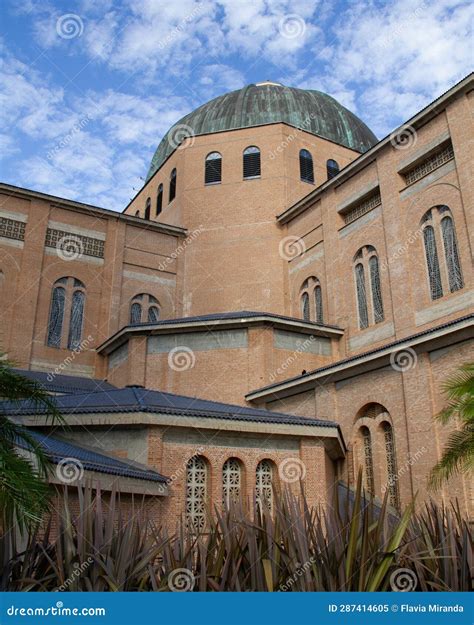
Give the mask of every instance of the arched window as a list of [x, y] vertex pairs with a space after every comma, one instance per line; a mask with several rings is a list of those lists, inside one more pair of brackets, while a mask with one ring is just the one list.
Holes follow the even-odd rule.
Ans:
[[52, 291], [46, 344], [51, 347], [60, 348], [76, 349], [80, 346], [83, 328], [85, 299], [85, 287], [83, 283], [73, 277], [64, 277], [59, 279], [54, 283]]
[[152, 295], [146, 293], [142, 293], [133, 297], [130, 308], [130, 324], [147, 323], [154, 323], [159, 320], [160, 312], [158, 300]]
[[193, 456], [188, 462], [186, 466], [186, 501], [185, 508], [186, 520], [189, 528], [195, 531], [204, 531], [206, 524], [206, 515], [208, 500], [208, 470], [206, 460], [200, 456]]
[[357, 300], [358, 306], [359, 324], [359, 328], [363, 329], [368, 327], [368, 314], [365, 281], [364, 268], [362, 264], [358, 263], [355, 267], [356, 284]]
[[177, 175], [177, 171], [175, 167], [170, 174], [169, 191], [169, 203], [170, 203], [175, 199], [176, 195]]
[[[427, 211], [421, 221], [430, 294], [432, 300], [442, 298], [445, 291], [456, 292], [464, 287], [454, 223], [450, 210], [447, 206], [437, 206]], [[444, 268], [442, 273], [440, 258], [438, 254], [439, 249], [444, 250], [443, 264]]]
[[260, 151], [258, 147], [254, 146], [250, 146], [244, 150], [243, 155], [243, 178], [246, 179], [256, 178], [261, 176], [261, 166]]
[[373, 246], [368, 245], [359, 249], [354, 258], [355, 267], [354, 265], [357, 304], [360, 330], [366, 328], [373, 323], [381, 323], [384, 319], [384, 313], [380, 278], [379, 263], [377, 253]]
[[266, 459], [259, 462], [256, 469], [256, 499], [257, 505], [263, 509], [265, 506], [271, 513], [273, 510], [273, 466], [271, 461]]
[[224, 509], [229, 509], [232, 505], [240, 503], [241, 499], [242, 479], [242, 470], [240, 461], [236, 458], [230, 458], [223, 464], [222, 479], [223, 505]]
[[327, 178], [328, 180], [334, 177], [338, 174], [340, 170], [339, 165], [335, 160], [331, 159], [330, 158], [327, 162]]
[[454, 292], [463, 288], [464, 284], [462, 275], [454, 224], [452, 217], [448, 214], [441, 219], [441, 226], [444, 248], [447, 274], [450, 291]]
[[157, 216], [162, 212], [163, 204], [163, 185], [161, 182], [158, 188], [157, 192], [156, 211], [156, 216]]
[[389, 422], [383, 422], [382, 425], [384, 436], [385, 448], [387, 467], [387, 486], [389, 493], [389, 502], [395, 509], [400, 510], [400, 504], [398, 484], [398, 479], [396, 459], [395, 445], [393, 429]]
[[373, 305], [374, 321], [376, 323], [383, 321], [384, 317], [381, 288], [380, 280], [378, 259], [376, 255], [372, 255], [369, 259], [369, 265], [371, 285]]
[[318, 323], [324, 323], [322, 291], [319, 280], [313, 276], [309, 276], [303, 283], [300, 290], [301, 312], [304, 320], [308, 321], [312, 320]]
[[144, 217], [147, 221], [148, 220], [150, 219], [151, 205], [151, 199], [149, 196], [146, 201]]
[[362, 426], [360, 430], [362, 438], [364, 454], [364, 470], [366, 487], [369, 494], [374, 496], [375, 490], [373, 464], [373, 458], [371, 434], [367, 426]]
[[301, 180], [310, 183], [314, 183], [314, 178], [313, 161], [311, 153], [307, 149], [302, 149], [299, 153], [300, 172], [300, 176]]
[[309, 295], [307, 292], [303, 292], [301, 296], [301, 310], [302, 316], [305, 321], [310, 321], [310, 304]]
[[220, 152], [213, 152], [208, 154], [205, 161], [205, 184], [217, 184], [221, 182], [222, 172], [222, 158]]

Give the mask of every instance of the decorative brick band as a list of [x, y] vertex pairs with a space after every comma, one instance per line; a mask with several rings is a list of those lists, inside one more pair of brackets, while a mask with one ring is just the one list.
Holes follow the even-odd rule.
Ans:
[[56, 229], [47, 228], [45, 246], [58, 249], [62, 244], [62, 240], [68, 241], [72, 239], [79, 241], [81, 245], [81, 253], [85, 255], [103, 259], [104, 257], [104, 241], [83, 235], [76, 234]]
[[0, 217], [0, 237], [3, 237], [20, 241], [24, 241], [25, 237], [25, 231], [26, 223], [8, 218], [4, 217]]

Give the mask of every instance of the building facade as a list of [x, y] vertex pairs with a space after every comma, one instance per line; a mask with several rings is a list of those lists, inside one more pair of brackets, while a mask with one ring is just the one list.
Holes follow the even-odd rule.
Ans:
[[[334, 483], [353, 483], [360, 468], [368, 491], [380, 499], [388, 489], [390, 505], [399, 510], [417, 493], [419, 502], [428, 497], [427, 477], [439, 458], [449, 430], [436, 424], [433, 417], [444, 405], [442, 384], [460, 365], [473, 359], [472, 239], [474, 228], [471, 176], [473, 76], [469, 76], [380, 142], [364, 123], [327, 95], [266, 82], [249, 86], [210, 101], [175, 124], [159, 144], [144, 186], [121, 214], [5, 184], [1, 185], [0, 232], [1, 345], [8, 358], [55, 393], [72, 431], [52, 434], [60, 449], [68, 442], [81, 448], [81, 479], [101, 473], [105, 464], [121, 484], [133, 479], [138, 493], [153, 482], [149, 496], [161, 501], [155, 514], [170, 524], [184, 512], [200, 524], [207, 504], [224, 505], [232, 498], [271, 498], [271, 483], [304, 478], [310, 503], [329, 503]], [[436, 497], [457, 497], [464, 509], [471, 509], [470, 481], [457, 476]], [[40, 433], [51, 435], [45, 422], [25, 408], [14, 414]], [[110, 460], [86, 462], [88, 450]], [[84, 377], [97, 386], [79, 388]]]

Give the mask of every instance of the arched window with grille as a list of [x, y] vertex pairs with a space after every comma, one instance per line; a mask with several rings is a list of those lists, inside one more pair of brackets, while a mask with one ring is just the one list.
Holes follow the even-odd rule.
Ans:
[[190, 529], [196, 532], [201, 532], [205, 529], [206, 523], [206, 516], [208, 504], [208, 468], [206, 460], [200, 456], [194, 456], [187, 462], [186, 469], [186, 493], [185, 512], [187, 524]]
[[311, 153], [307, 149], [302, 149], [299, 153], [300, 175], [301, 180], [305, 182], [314, 183], [314, 174], [313, 161]]
[[391, 424], [385, 421], [382, 425], [384, 436], [385, 449], [387, 466], [387, 486], [389, 494], [389, 502], [395, 509], [400, 510], [400, 502], [398, 484], [398, 479], [396, 457], [394, 434]]
[[306, 291], [301, 294], [301, 312], [302, 316], [305, 321], [310, 321], [310, 304], [309, 295]]
[[258, 463], [256, 470], [256, 500], [257, 504], [261, 509], [265, 508], [273, 513], [273, 464], [270, 460], [264, 459]]
[[303, 283], [300, 289], [300, 294], [301, 312], [302, 316], [305, 321], [315, 321], [318, 323], [324, 323], [323, 306], [323, 299], [320, 281], [314, 276], [309, 276]]
[[370, 245], [366, 245], [358, 250], [354, 258], [354, 266], [357, 306], [359, 322], [359, 329], [366, 329], [369, 325], [382, 322], [384, 319], [384, 312], [378, 255], [375, 248]]
[[176, 196], [177, 184], [177, 171], [175, 167], [170, 174], [169, 189], [169, 203], [170, 203], [174, 200]]
[[147, 293], [141, 293], [134, 296], [131, 301], [130, 310], [130, 324], [149, 323], [154, 323], [158, 321], [160, 316], [160, 309], [158, 301], [155, 297]]
[[259, 148], [255, 146], [249, 146], [244, 150], [243, 155], [243, 178], [248, 179], [257, 178], [261, 176], [261, 157]]
[[236, 458], [230, 458], [223, 464], [222, 478], [223, 509], [229, 509], [233, 505], [241, 503], [242, 481], [242, 471], [241, 462]]
[[64, 277], [57, 280], [54, 284], [52, 290], [46, 342], [48, 346], [58, 348], [77, 349], [80, 345], [82, 337], [84, 317], [85, 295], [85, 286], [81, 281], [73, 277]]
[[365, 283], [364, 266], [359, 262], [355, 267], [356, 286], [357, 302], [358, 306], [359, 326], [360, 329], [364, 329], [368, 327], [368, 313], [366, 292]]
[[208, 154], [205, 160], [205, 184], [217, 184], [221, 183], [222, 175], [222, 155], [218, 152], [213, 152]]
[[161, 182], [158, 187], [157, 193], [156, 208], [156, 216], [157, 216], [162, 213], [163, 205], [163, 185]]
[[427, 266], [429, 284], [431, 299], [435, 300], [443, 296], [443, 291], [441, 279], [435, 234], [434, 229], [430, 224], [423, 228], [423, 236], [425, 251], [425, 255]]
[[147, 221], [148, 220], [150, 219], [151, 207], [151, 199], [149, 196], [146, 201], [144, 217]]
[[369, 266], [371, 286], [374, 322], [378, 323], [384, 320], [383, 306], [380, 279], [378, 259], [376, 255], [369, 256]]
[[[441, 227], [444, 249], [449, 288], [452, 293], [463, 288], [464, 286], [455, 231], [453, 219], [449, 213], [441, 218]], [[446, 211], [441, 210], [448, 207], [442, 207], [440, 210], [441, 215]]]
[[339, 173], [340, 169], [339, 165], [336, 160], [330, 159], [329, 159], [326, 164], [327, 168], [327, 178], [328, 180], [334, 177]]
[[372, 440], [370, 431], [368, 427], [362, 426], [360, 429], [363, 443], [364, 465], [364, 472], [366, 488], [370, 495], [374, 496], [375, 492], [374, 476], [373, 459]]

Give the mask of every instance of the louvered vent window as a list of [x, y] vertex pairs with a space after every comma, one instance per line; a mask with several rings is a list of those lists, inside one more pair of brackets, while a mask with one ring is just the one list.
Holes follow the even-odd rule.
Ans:
[[454, 153], [451, 141], [446, 145], [433, 154], [428, 158], [408, 171], [403, 174], [407, 185], [411, 184], [415, 182], [454, 158]]
[[379, 191], [378, 191], [372, 195], [353, 207], [348, 210], [343, 216], [344, 221], [346, 225], [353, 222], [360, 217], [369, 212], [381, 204], [381, 196]]
[[217, 152], [213, 152], [206, 157], [205, 164], [205, 184], [216, 184], [221, 182], [222, 174], [222, 159], [221, 154]]
[[251, 146], [246, 149], [243, 154], [243, 178], [245, 179], [256, 178], [261, 176], [261, 166], [260, 149], [254, 146]]
[[340, 169], [339, 165], [335, 160], [331, 159], [330, 158], [327, 162], [327, 178], [328, 180], [334, 177], [339, 173]]
[[314, 178], [313, 161], [311, 153], [308, 150], [302, 149], [299, 154], [300, 170], [300, 174], [301, 180], [310, 183], [314, 183]]

